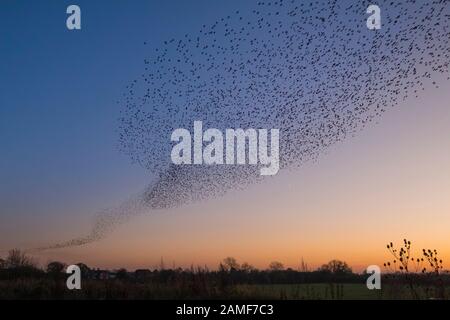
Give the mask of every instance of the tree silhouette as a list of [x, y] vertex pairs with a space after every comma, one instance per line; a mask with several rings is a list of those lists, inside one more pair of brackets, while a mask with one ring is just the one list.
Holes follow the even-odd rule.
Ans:
[[337, 275], [351, 274], [353, 270], [349, 267], [347, 263], [340, 260], [338, 260], [334, 259], [323, 265], [322, 266], [319, 270], [319, 271], [331, 273]]
[[50, 262], [47, 266], [46, 272], [50, 274], [57, 275], [61, 274], [65, 270], [66, 266], [64, 263], [56, 261], [52, 261], [54, 262]]
[[31, 258], [27, 256], [22, 252], [18, 249], [14, 249], [9, 251], [5, 261], [5, 264], [6, 268], [16, 269], [17, 268], [36, 268], [36, 262]]
[[274, 261], [269, 264], [269, 270], [272, 271], [280, 271], [284, 269], [284, 265], [280, 262], [278, 261]]
[[236, 271], [240, 269], [240, 266], [236, 259], [232, 257], [228, 257], [223, 260], [222, 264], [225, 271]]
[[257, 270], [254, 266], [246, 262], [245, 262], [240, 266], [240, 270], [244, 272], [249, 273]]

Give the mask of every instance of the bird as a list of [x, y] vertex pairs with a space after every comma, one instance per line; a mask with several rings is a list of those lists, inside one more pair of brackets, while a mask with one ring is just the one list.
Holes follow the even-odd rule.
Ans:
[[[370, 30], [366, 27], [364, 14], [371, 1], [276, 0], [272, 1], [257, 1], [251, 9], [238, 8], [218, 19], [210, 25], [203, 24], [197, 34], [185, 34], [179, 39], [172, 38], [161, 43], [158, 48], [146, 51], [142, 73], [129, 82], [119, 100], [121, 111], [118, 121], [118, 149], [155, 176], [143, 192], [118, 207], [99, 213], [89, 235], [54, 244], [45, 248], [59, 248], [84, 245], [101, 239], [117, 227], [137, 215], [184, 206], [190, 203], [203, 201], [222, 196], [231, 190], [244, 190], [248, 185], [272, 178], [260, 177], [258, 168], [251, 166], [177, 166], [170, 163], [170, 133], [177, 128], [188, 128], [198, 119], [212, 128], [276, 128], [280, 130], [280, 170], [295, 170], [309, 161], [314, 161], [331, 146], [357, 134], [382, 118], [387, 109], [398, 107], [405, 100], [415, 98], [428, 87], [438, 87], [442, 81], [448, 86], [450, 54], [450, 12], [448, 0], [415, 1], [378, 1], [378, 5], [383, 8], [382, 30]], [[145, 48], [155, 41], [145, 40]]]

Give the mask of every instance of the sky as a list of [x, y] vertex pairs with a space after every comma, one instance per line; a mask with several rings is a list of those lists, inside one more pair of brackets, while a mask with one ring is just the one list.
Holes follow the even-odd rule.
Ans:
[[[232, 256], [264, 269], [273, 259], [297, 268], [302, 258], [314, 268], [334, 258], [345, 260], [358, 271], [372, 264], [380, 264], [390, 259], [384, 245], [391, 241], [400, 244], [405, 237], [412, 241], [418, 252], [423, 248], [437, 248], [450, 268], [450, 244], [448, 234], [450, 223], [450, 142], [448, 138], [450, 131], [450, 83], [443, 76], [440, 88], [428, 87], [419, 98], [411, 98], [392, 109], [356, 136], [334, 146], [318, 158], [295, 169], [282, 172], [269, 181], [254, 185], [243, 191], [230, 192], [225, 197], [139, 217], [122, 226], [103, 240], [83, 247], [50, 250], [36, 254], [41, 264], [56, 259], [71, 263], [82, 261], [91, 266], [112, 268], [125, 267], [129, 269], [158, 266], [162, 258], [167, 266], [209, 265], [214, 268], [223, 257]], [[118, 119], [122, 106], [117, 102], [125, 88], [142, 70], [144, 58], [167, 39], [198, 31], [201, 25], [211, 23], [228, 12], [252, 7], [253, 1], [132, 1], [76, 1], [82, 11], [82, 31], [68, 31], [65, 26], [67, 1], [5, 1], [0, 4], [0, 182], [0, 256], [13, 247], [26, 249], [77, 236], [89, 229], [96, 212], [116, 205], [143, 190], [153, 175], [118, 151]]]

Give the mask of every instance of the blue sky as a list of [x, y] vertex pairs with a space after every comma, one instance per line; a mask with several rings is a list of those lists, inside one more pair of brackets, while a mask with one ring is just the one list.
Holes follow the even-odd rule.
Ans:
[[116, 103], [129, 81], [137, 76], [142, 68], [144, 58], [169, 37], [176, 37], [190, 30], [197, 31], [202, 23], [206, 23], [234, 4], [216, 0], [212, 6], [210, 1], [181, 2], [167, 1], [133, 1], [131, 6], [129, 1], [76, 1], [82, 12], [82, 31], [70, 31], [66, 29], [66, 7], [73, 3], [69, 1], [9, 1], [2, 1], [0, 13], [0, 107], [0, 138], [2, 149], [2, 156], [0, 160], [0, 177], [5, 183], [0, 184], [1, 220], [15, 216], [34, 217], [41, 211], [43, 221], [48, 216], [66, 214], [61, 209], [71, 207], [94, 210], [116, 203], [131, 192], [140, 190], [150, 178], [144, 169], [132, 164], [128, 157], [119, 153], [117, 149], [117, 120], [121, 106]]
[[[152, 178], [151, 173], [133, 163], [128, 156], [120, 153], [118, 147], [118, 119], [122, 105], [117, 103], [130, 81], [142, 73], [145, 58], [151, 58], [164, 41], [173, 38], [181, 38], [187, 33], [197, 33], [204, 24], [211, 24], [225, 14], [255, 6], [255, 2], [207, 0], [191, 1], [157, 1], [139, 0], [131, 1], [22, 1], [5, 0], [1, 2], [0, 19], [0, 143], [2, 151], [0, 161], [0, 178], [4, 183], [0, 184], [0, 231], [8, 240], [5, 246], [28, 246], [35, 241], [31, 234], [45, 232], [50, 228], [56, 229], [68, 221], [74, 223], [90, 220], [97, 211], [119, 204], [131, 195], [142, 191]], [[82, 30], [70, 31], [66, 28], [66, 8], [73, 3], [81, 6]]]

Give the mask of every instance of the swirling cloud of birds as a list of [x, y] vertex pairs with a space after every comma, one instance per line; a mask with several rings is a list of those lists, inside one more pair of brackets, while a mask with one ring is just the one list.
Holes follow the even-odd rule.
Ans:
[[120, 100], [123, 108], [119, 121], [119, 148], [156, 177], [142, 194], [133, 197], [119, 207], [110, 209], [98, 215], [90, 233], [86, 236], [55, 244], [46, 248], [60, 248], [84, 245], [101, 239], [121, 224], [138, 215], [181, 206], [194, 202], [207, 200], [263, 180], [255, 166], [176, 166], [170, 163], [170, 135], [175, 128], [191, 128], [194, 121], [201, 120], [209, 128], [280, 128], [280, 166], [282, 170], [299, 167], [306, 161], [314, 159], [330, 146], [356, 133], [382, 115], [384, 111], [420, 94], [428, 86], [448, 85], [450, 53], [450, 0], [413, 1], [377, 1], [382, 10], [382, 30], [369, 30], [366, 25], [368, 1], [324, 1], [280, 0], [276, 1], [255, 2], [254, 9], [236, 10], [218, 19], [213, 24], [201, 26], [198, 34], [187, 34], [178, 39], [168, 39], [144, 60], [143, 73], [130, 83]]

